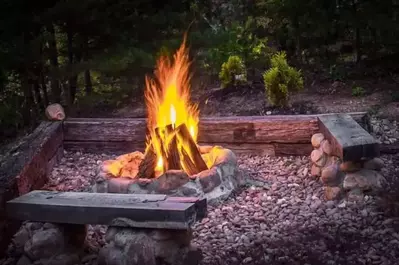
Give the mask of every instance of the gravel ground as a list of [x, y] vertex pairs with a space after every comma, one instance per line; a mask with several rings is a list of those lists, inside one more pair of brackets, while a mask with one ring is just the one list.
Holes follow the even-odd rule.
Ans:
[[[203, 265], [230, 264], [381, 264], [399, 264], [399, 218], [386, 214], [378, 199], [368, 195], [364, 204], [345, 201], [335, 202], [324, 200], [322, 183], [310, 176], [309, 157], [285, 157], [239, 156], [239, 165], [249, 183], [224, 203], [216, 207], [209, 207], [208, 217], [196, 225], [194, 243], [200, 246], [204, 253]], [[54, 168], [51, 180], [45, 188], [55, 190], [67, 191], [71, 190], [86, 191], [94, 184], [96, 167], [103, 160], [110, 159], [112, 155], [65, 152], [64, 159]], [[91, 253], [95, 253], [103, 243], [103, 235], [106, 228], [102, 226], [90, 226], [88, 240]], [[399, 169], [395, 168], [399, 161], [399, 156], [382, 156], [386, 164], [383, 173], [391, 183], [399, 174]], [[87, 264], [91, 264], [95, 256], [89, 254]]]

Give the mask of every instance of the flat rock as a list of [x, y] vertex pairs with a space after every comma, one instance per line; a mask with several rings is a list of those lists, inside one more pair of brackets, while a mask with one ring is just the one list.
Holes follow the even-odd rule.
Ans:
[[56, 253], [57, 253], [64, 248], [65, 241], [62, 233], [59, 229], [55, 228], [51, 228], [46, 230], [40, 230], [34, 233], [32, 237], [25, 245], [24, 250], [26, 254], [31, 260], [35, 260], [44, 259], [52, 257]]
[[98, 265], [139, 265], [143, 264], [150, 265], [156, 265], [155, 254], [155, 250], [152, 239], [148, 235], [143, 232], [137, 232], [134, 230], [126, 229], [122, 229], [116, 233], [114, 240], [116, 240], [120, 243], [111, 244], [107, 245], [99, 251]]
[[321, 168], [314, 164], [313, 164], [311, 168], [311, 175], [315, 177], [319, 177], [321, 174]]
[[326, 185], [332, 184], [337, 182], [338, 172], [339, 172], [338, 167], [338, 165], [334, 164], [328, 166], [323, 168], [321, 174], [320, 180]]
[[384, 167], [384, 161], [380, 158], [373, 158], [373, 159], [366, 161], [363, 165], [364, 168], [366, 169], [375, 170], [379, 171], [380, 170]]
[[332, 187], [329, 186], [325, 187], [325, 194], [326, 200], [336, 200], [340, 198], [342, 194], [342, 189], [339, 187]]
[[347, 190], [357, 189], [364, 190], [368, 190], [381, 189], [386, 181], [384, 177], [378, 172], [373, 170], [363, 169], [362, 170], [352, 173], [348, 173], [345, 177], [343, 184], [344, 189]]
[[331, 145], [328, 140], [326, 140], [326, 139], [322, 141], [321, 146], [322, 151], [328, 155], [331, 155], [332, 153], [332, 149]]
[[312, 146], [315, 148], [319, 148], [321, 143], [325, 138], [323, 134], [321, 133], [317, 133], [313, 135], [312, 134], [311, 140]]
[[340, 165], [340, 170], [344, 172], [355, 172], [361, 169], [361, 163], [359, 162], [345, 161], [347, 162], [342, 162]]

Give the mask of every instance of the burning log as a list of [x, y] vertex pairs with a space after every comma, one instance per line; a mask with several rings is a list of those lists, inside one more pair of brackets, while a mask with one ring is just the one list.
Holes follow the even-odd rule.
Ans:
[[138, 175], [136, 175], [140, 178], [154, 178], [155, 176], [155, 170], [157, 162], [157, 157], [152, 145], [146, 150], [144, 158], [140, 164], [139, 167]]
[[167, 147], [166, 158], [167, 156], [167, 166], [169, 170], [173, 169], [174, 170], [180, 170], [181, 168], [180, 158], [179, 153], [178, 146], [177, 137], [172, 125], [168, 125], [166, 128], [166, 137], [171, 137], [171, 138]]
[[196, 144], [191, 136], [186, 124], [182, 124], [176, 128], [176, 135], [179, 142], [181, 146], [181, 162], [183, 167], [187, 174], [191, 176], [200, 172], [208, 169], [207, 165], [203, 159], [199, 150]]
[[[202, 157], [200, 152], [189, 131], [185, 124], [181, 124], [175, 130], [172, 125], [167, 125], [164, 131], [159, 128], [155, 128], [156, 144], [160, 144], [159, 149], [161, 153], [163, 164], [163, 172], [170, 170], [178, 170], [183, 169], [189, 175], [193, 175], [208, 169], [205, 162]], [[138, 178], [153, 178], [155, 177], [157, 162], [157, 156], [154, 145], [154, 140], [146, 151], [145, 156], [139, 167]]]
[[[166, 158], [166, 154], [164, 142], [165, 138], [164, 139], [165, 134], [164, 131], [162, 135], [161, 128], [157, 127], [156, 129], [155, 127], [155, 133], [157, 140], [158, 144], [160, 144], [160, 147], [159, 147], [161, 154], [162, 159], [163, 157], [163, 171], [165, 172], [167, 170], [168, 166]], [[153, 148], [155, 148], [154, 145]]]

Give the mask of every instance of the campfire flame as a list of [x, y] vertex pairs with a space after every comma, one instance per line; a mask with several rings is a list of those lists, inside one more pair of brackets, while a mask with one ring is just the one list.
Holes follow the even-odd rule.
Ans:
[[[186, 39], [185, 37], [180, 47], [174, 55], [172, 60], [167, 56], [161, 56], [157, 61], [154, 78], [146, 77], [145, 99], [147, 110], [147, 128], [148, 130], [146, 144], [146, 154], [152, 148], [156, 155], [156, 165], [155, 167], [156, 175], [160, 175], [167, 170], [165, 152], [169, 147], [169, 145], [176, 135], [175, 129], [181, 125], [185, 124], [194, 142], [197, 143], [199, 115], [198, 106], [190, 102], [190, 83], [191, 75], [189, 71], [190, 63], [188, 53], [186, 46]], [[191, 157], [191, 151], [189, 146], [186, 145], [184, 140], [177, 143], [180, 158], [182, 155], [182, 149], [185, 149], [187, 155]], [[186, 165], [180, 160], [181, 168], [185, 170]], [[172, 131], [166, 128], [171, 125]]]

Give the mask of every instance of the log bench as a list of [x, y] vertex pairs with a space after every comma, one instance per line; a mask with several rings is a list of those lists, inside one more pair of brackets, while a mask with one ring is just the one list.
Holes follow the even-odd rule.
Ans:
[[334, 155], [340, 158], [343, 162], [350, 161], [357, 161], [374, 158], [380, 156], [379, 146], [378, 142], [349, 115], [347, 114], [336, 114], [332, 115], [318, 116], [318, 123], [320, 132], [330, 141], [331, 147], [331, 155]]
[[[77, 228], [90, 224], [109, 225], [105, 236], [107, 243], [99, 252], [98, 264], [109, 264], [116, 254], [121, 257], [111, 264], [145, 264], [156, 265], [159, 260], [171, 264], [197, 264], [201, 258], [201, 252], [191, 246], [192, 228], [195, 222], [205, 217], [207, 206], [206, 199], [191, 197], [170, 197], [166, 195], [154, 194], [122, 194], [75, 192], [63, 192], [36, 190], [6, 202], [6, 209], [7, 217], [11, 219], [50, 223], [54, 223], [61, 227], [65, 238], [71, 238], [71, 233], [83, 230]], [[66, 251], [76, 247], [76, 240], [73, 240], [75, 246], [67, 246]], [[51, 257], [40, 257], [41, 260], [47, 258], [57, 261], [57, 257]], [[82, 246], [81, 241], [78, 245]]]
[[362, 200], [365, 193], [381, 191], [385, 181], [380, 172], [383, 166], [383, 160], [379, 159], [380, 151], [380, 147], [378, 142], [348, 114], [334, 114], [332, 115], [325, 115], [318, 117], [318, 122], [319, 132], [313, 135], [311, 141], [314, 149], [311, 154], [312, 167], [311, 174], [320, 178], [325, 187], [325, 197], [329, 200], [337, 200], [344, 196], [351, 200]]

